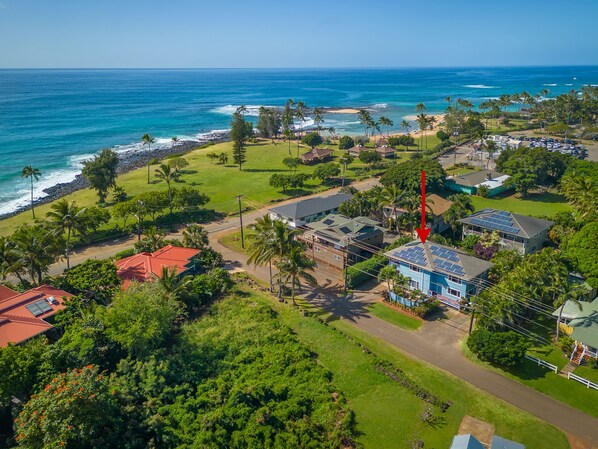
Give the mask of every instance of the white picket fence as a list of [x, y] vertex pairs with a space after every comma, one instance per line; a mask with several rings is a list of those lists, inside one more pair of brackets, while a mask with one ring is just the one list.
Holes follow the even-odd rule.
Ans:
[[579, 376], [572, 373], [568, 373], [568, 379], [571, 379], [579, 382], [583, 384], [588, 388], [592, 388], [593, 389], [598, 390], [598, 384], [594, 383], [589, 380]]
[[526, 354], [525, 357], [526, 358], [537, 363], [537, 364], [549, 369], [555, 372], [556, 373], [558, 373], [558, 368], [557, 366], [540, 359], [530, 355]]

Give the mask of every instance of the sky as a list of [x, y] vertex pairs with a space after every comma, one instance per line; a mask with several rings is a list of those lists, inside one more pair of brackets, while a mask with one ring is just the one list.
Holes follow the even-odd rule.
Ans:
[[0, 68], [140, 68], [319, 67], [429, 67], [567, 65], [598, 65], [598, 39], [596, 35], [598, 0], [499, 0], [429, 0], [425, 2], [396, 0], [48, 0], [0, 0]]

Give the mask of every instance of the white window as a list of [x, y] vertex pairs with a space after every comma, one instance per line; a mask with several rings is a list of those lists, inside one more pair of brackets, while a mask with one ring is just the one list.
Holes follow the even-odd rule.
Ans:
[[460, 278], [449, 275], [448, 277], [449, 281], [457, 284], [461, 284], [462, 282], [462, 280]]
[[315, 252], [319, 252], [321, 251], [319, 246], [315, 246], [315, 248], [314, 246]]
[[341, 261], [341, 257], [338, 255], [334, 255], [334, 259], [337, 261]]
[[421, 272], [421, 268], [417, 266], [409, 264], [408, 267], [411, 271], [417, 272]]
[[420, 286], [420, 283], [417, 281], [410, 279], [409, 281], [409, 285], [410, 289], [417, 290], [419, 290]]
[[448, 294], [455, 297], [460, 298], [461, 298], [461, 292], [457, 290], [450, 288], [448, 288], [447, 291]]

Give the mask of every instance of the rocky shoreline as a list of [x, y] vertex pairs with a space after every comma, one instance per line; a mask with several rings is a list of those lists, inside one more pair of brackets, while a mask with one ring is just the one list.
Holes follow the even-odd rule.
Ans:
[[[215, 132], [207, 135], [201, 139], [191, 141], [184, 141], [172, 146], [153, 149], [150, 151], [132, 151], [119, 154], [119, 162], [117, 170], [118, 174], [123, 174], [142, 167], [145, 167], [149, 158], [163, 159], [170, 156], [177, 155], [181, 155], [187, 153], [201, 145], [209, 143], [220, 143], [228, 140], [228, 132]], [[34, 207], [51, 202], [82, 189], [88, 188], [90, 186], [80, 173], [73, 181], [65, 183], [60, 183], [43, 190], [47, 195], [34, 201]], [[12, 217], [30, 209], [29, 205], [18, 208], [18, 209], [12, 212], [0, 215], [0, 220]]]

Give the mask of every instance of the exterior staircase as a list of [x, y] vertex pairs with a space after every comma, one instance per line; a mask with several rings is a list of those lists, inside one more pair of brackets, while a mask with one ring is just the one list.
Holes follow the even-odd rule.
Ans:
[[571, 357], [570, 362], [570, 364], [579, 365], [583, 357], [584, 353], [584, 348], [581, 346], [577, 346], [574, 352]]

